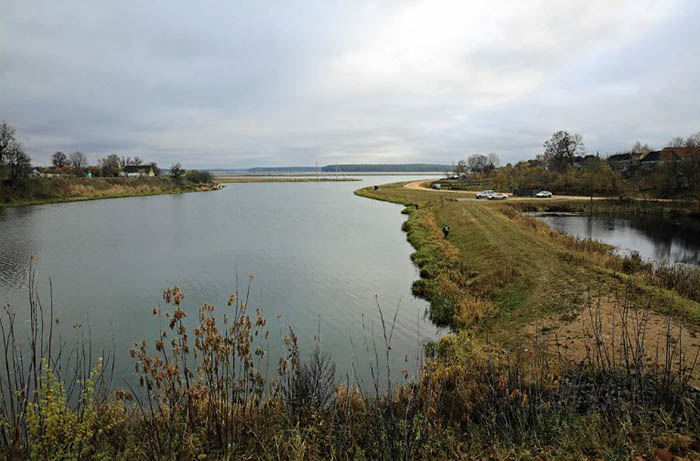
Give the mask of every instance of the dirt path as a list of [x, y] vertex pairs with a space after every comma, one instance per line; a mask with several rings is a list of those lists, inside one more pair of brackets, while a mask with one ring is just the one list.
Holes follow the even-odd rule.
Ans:
[[[413, 190], [419, 190], [433, 192], [439, 192], [456, 194], [464, 196], [469, 199], [476, 200], [475, 195], [477, 193], [470, 191], [464, 191], [436, 189], [432, 189], [428, 187], [425, 187], [421, 184], [427, 181], [424, 179], [422, 180], [413, 181], [404, 185], [405, 188]], [[587, 200], [591, 200], [591, 197], [581, 196], [559, 195], [550, 198], [549, 200], [578, 200], [582, 201]], [[515, 197], [509, 193], [504, 193], [510, 200], [521, 201], [534, 199], [534, 197]], [[593, 200], [605, 200], [607, 197], [593, 197]]]

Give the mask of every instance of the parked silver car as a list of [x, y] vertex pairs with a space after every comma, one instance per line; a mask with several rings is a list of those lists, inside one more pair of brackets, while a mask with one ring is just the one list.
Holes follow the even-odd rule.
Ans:
[[538, 198], [550, 198], [552, 197], [552, 193], [548, 191], [541, 191], [534, 195]]
[[495, 191], [493, 190], [482, 190], [482, 191], [476, 194], [476, 199], [488, 199], [490, 196], [495, 194]]
[[494, 193], [488, 197], [488, 200], [506, 200], [507, 198], [507, 196], [505, 194], [501, 193]]

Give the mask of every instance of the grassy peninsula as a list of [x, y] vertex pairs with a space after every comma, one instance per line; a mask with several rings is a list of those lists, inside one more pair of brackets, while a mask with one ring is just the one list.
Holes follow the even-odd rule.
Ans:
[[0, 206], [21, 206], [65, 202], [152, 195], [214, 190], [213, 184], [178, 181], [168, 177], [155, 178], [141, 177], [143, 178], [104, 177], [102, 178], [25, 178], [22, 183], [15, 185], [5, 185], [0, 191]]
[[[480, 331], [508, 331], [507, 336], [512, 336], [513, 328], [541, 319], [548, 314], [582, 308], [588, 293], [594, 290], [600, 295], [613, 296], [616, 291], [631, 290], [638, 302], [651, 296], [652, 304], [662, 310], [671, 307], [676, 314], [696, 324], [700, 322], [700, 299], [695, 293], [700, 287], [700, 279], [695, 271], [688, 269], [687, 286], [655, 278], [649, 266], [631, 258], [621, 258], [612, 254], [610, 246], [595, 242], [578, 240], [550, 230], [545, 224], [521, 214], [522, 210], [582, 211], [593, 205], [595, 212], [632, 207], [633, 212], [641, 205], [636, 201], [571, 201], [549, 202], [533, 200], [504, 203], [465, 201], [456, 200], [453, 193], [406, 188], [404, 182], [382, 186], [377, 190], [366, 188], [355, 191], [357, 195], [406, 205], [408, 238], [417, 251], [412, 257], [420, 268], [422, 277], [414, 286], [414, 291], [432, 302], [431, 315], [436, 322], [458, 330], [465, 327], [475, 327]], [[659, 202], [651, 207], [661, 214], [694, 209], [682, 204]], [[449, 239], [444, 239], [440, 230], [445, 223], [452, 228]], [[507, 328], [499, 322], [506, 322]]]

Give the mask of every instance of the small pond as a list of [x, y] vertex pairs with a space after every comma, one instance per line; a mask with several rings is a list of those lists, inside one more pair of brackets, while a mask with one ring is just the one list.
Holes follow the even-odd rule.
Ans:
[[700, 266], [700, 221], [686, 218], [651, 217], [647, 216], [596, 216], [568, 213], [529, 213], [529, 215], [545, 221], [550, 227], [560, 232], [580, 238], [596, 240], [613, 245], [618, 248], [618, 252], [623, 255], [636, 251], [645, 259], [658, 262], [681, 263]]

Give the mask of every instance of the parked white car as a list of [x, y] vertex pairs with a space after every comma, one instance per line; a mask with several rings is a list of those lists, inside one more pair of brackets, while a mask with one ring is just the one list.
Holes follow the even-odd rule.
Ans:
[[501, 193], [494, 193], [488, 197], [488, 200], [506, 200], [507, 198], [507, 196], [505, 194]]
[[476, 194], [476, 199], [487, 199], [491, 196], [495, 194], [495, 191], [493, 190], [482, 190], [482, 191]]
[[534, 195], [538, 198], [550, 198], [552, 197], [552, 193], [548, 191], [541, 191]]

